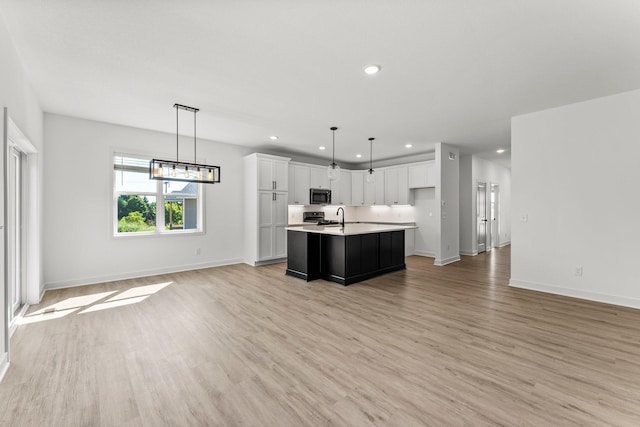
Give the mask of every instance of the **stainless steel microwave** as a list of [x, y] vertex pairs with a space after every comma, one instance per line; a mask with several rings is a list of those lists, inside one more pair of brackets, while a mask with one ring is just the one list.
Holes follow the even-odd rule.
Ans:
[[310, 188], [310, 204], [331, 204], [331, 190], [325, 189], [318, 189]]

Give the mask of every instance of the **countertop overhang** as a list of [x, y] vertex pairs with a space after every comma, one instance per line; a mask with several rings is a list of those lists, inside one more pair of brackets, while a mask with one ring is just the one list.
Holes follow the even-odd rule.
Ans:
[[375, 224], [368, 223], [348, 223], [343, 227], [336, 225], [327, 226], [315, 225], [298, 225], [285, 227], [287, 231], [295, 231], [311, 233], [334, 235], [340, 236], [351, 235], [366, 234], [400, 230], [415, 229], [419, 227], [412, 225]]

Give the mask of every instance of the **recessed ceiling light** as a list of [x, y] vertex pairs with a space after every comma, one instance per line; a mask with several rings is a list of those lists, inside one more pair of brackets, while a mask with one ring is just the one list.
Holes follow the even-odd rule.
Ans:
[[503, 149], [499, 149], [495, 151], [500, 154], [501, 154], [505, 152], [505, 150]]
[[278, 136], [272, 135], [274, 136], [270, 136], [269, 139], [272, 140], [278, 140]]
[[414, 146], [411, 144], [405, 144], [405, 147], [407, 148], [411, 148]]
[[371, 75], [378, 73], [381, 69], [381, 66], [377, 65], [368, 65], [363, 68], [363, 70], [366, 74]]
[[356, 154], [357, 159], [358, 158], [361, 158], [363, 156], [360, 154]]
[[326, 147], [324, 146], [320, 146], [319, 149], [321, 150], [325, 150]]

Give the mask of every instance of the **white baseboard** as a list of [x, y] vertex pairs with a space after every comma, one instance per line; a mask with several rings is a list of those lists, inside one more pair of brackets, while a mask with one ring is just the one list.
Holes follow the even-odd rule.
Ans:
[[28, 304], [24, 304], [16, 315], [14, 319], [9, 328], [9, 337], [11, 338], [15, 332], [19, 323], [18, 320], [24, 316], [30, 305]]
[[266, 260], [253, 262], [242, 261], [246, 264], [252, 266], [260, 266], [278, 263], [286, 262], [288, 258], [284, 257], [286, 258], [281, 258]]
[[231, 259], [202, 263], [179, 266], [133, 272], [79, 279], [46, 283], [45, 286], [45, 291], [50, 290], [88, 285], [114, 281], [132, 279], [144, 277], [188, 271], [241, 263], [243, 259]]
[[5, 352], [0, 358], [0, 384], [4, 378], [5, 375], [9, 368], [8, 353]]
[[640, 309], [640, 299], [618, 296], [574, 289], [545, 284], [531, 282], [514, 279], [510, 279], [509, 286], [524, 289], [543, 292], [551, 294], [559, 295], [586, 300], [621, 306]]
[[474, 256], [478, 255], [478, 252], [476, 251], [472, 251], [460, 250], [460, 254], [463, 255], [470, 256]]
[[511, 245], [511, 241], [509, 240], [510, 241], [503, 242], [498, 245], [498, 247], [503, 247]]
[[416, 250], [415, 252], [414, 250], [414, 255], [420, 256], [427, 257], [435, 258], [435, 254], [434, 252], [420, 251]]
[[440, 260], [436, 259], [434, 262], [434, 265], [439, 266], [443, 266], [451, 263], [456, 262], [461, 260], [459, 255], [457, 255], [446, 259]]

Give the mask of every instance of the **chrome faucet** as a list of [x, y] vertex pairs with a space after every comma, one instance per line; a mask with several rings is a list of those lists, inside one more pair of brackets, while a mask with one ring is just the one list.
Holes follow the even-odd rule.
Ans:
[[339, 215], [340, 211], [342, 211], [342, 221], [340, 223], [341, 227], [345, 228], [344, 227], [345, 224], [344, 219], [344, 211], [343, 207], [339, 207], [337, 211], [336, 215]]

